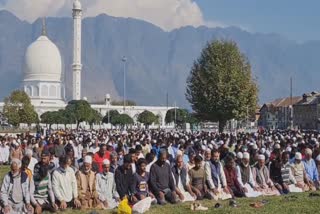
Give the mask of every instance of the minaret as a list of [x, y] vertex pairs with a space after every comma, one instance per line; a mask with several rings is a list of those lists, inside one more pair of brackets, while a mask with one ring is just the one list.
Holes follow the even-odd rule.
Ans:
[[81, 25], [82, 9], [81, 4], [79, 0], [74, 0], [73, 7], [73, 15], [74, 27], [73, 25], [74, 33], [73, 56], [73, 62], [72, 66], [73, 74], [73, 100], [80, 100], [81, 98], [81, 72], [82, 68], [81, 59]]

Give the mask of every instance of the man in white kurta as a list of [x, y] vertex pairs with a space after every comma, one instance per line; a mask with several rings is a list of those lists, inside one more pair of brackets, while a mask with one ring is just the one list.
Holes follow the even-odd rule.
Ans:
[[96, 190], [98, 194], [98, 198], [103, 205], [104, 209], [113, 209], [118, 206], [119, 196], [116, 190], [116, 184], [114, 178], [114, 174], [109, 171], [110, 169], [110, 164], [109, 160], [105, 159], [102, 166], [103, 168], [103, 172], [96, 175]]
[[262, 193], [258, 191], [258, 188], [255, 183], [253, 177], [251, 168], [249, 164], [250, 154], [244, 151], [242, 159], [239, 165], [236, 167], [237, 171], [237, 179], [242, 189], [244, 189], [245, 195], [247, 197], [257, 197], [262, 195]]

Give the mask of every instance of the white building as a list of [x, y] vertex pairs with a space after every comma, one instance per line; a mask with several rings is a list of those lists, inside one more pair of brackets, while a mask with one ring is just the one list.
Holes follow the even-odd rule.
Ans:
[[[62, 61], [60, 52], [56, 45], [47, 37], [46, 32], [45, 22], [43, 19], [42, 34], [26, 49], [25, 59], [24, 78], [22, 82], [22, 89], [28, 94], [35, 109], [39, 116], [48, 111], [55, 111], [65, 108], [67, 104], [64, 84], [62, 80]], [[73, 62], [72, 66], [73, 78], [73, 89], [72, 93], [73, 100], [79, 100], [81, 97], [81, 72], [82, 68], [81, 59], [81, 24], [82, 8], [79, 0], [74, 0], [73, 7], [74, 32], [73, 55]], [[137, 106], [114, 106], [110, 105], [110, 96], [106, 95], [105, 104], [90, 105], [104, 116], [110, 110], [117, 110], [121, 113], [125, 113], [132, 117], [136, 123], [136, 121], [139, 114], [146, 110], [150, 111], [159, 116], [162, 127], [165, 125], [165, 117], [168, 110], [175, 107]], [[0, 103], [0, 109], [3, 110], [4, 103]]]

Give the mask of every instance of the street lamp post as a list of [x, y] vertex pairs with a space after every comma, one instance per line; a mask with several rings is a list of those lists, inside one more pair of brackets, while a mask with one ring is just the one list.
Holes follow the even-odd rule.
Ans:
[[126, 65], [127, 59], [124, 55], [122, 58], [123, 66], [123, 110], [125, 113], [126, 101]]

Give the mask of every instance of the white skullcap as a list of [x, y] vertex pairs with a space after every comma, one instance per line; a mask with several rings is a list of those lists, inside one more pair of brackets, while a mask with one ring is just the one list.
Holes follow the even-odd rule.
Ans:
[[263, 154], [267, 151], [266, 150], [265, 148], [261, 148], [260, 151], [261, 154]]
[[68, 143], [73, 144], [73, 141], [71, 140], [68, 141], [70, 142]]
[[306, 154], [312, 155], [312, 150], [309, 148], [308, 147], [305, 151]]
[[240, 159], [244, 158], [243, 157], [243, 153], [242, 152], [238, 152], [237, 154], [237, 158]]
[[243, 154], [243, 158], [246, 159], [250, 159], [250, 156], [248, 152], [244, 152]]
[[302, 154], [300, 152], [296, 152], [295, 157], [295, 159], [300, 160], [302, 159]]
[[104, 159], [106, 160], [103, 160], [103, 165], [110, 165], [110, 161], [108, 159]]
[[201, 147], [203, 151], [205, 151], [207, 147], [203, 145]]
[[265, 155], [259, 155], [258, 158], [258, 160], [265, 160]]
[[292, 148], [291, 147], [287, 147], [286, 150], [286, 152], [291, 152], [292, 150]]
[[278, 144], [275, 144], [274, 148], [276, 149], [280, 149], [280, 144], [276, 143]]
[[206, 152], [210, 152], [209, 153], [212, 151], [210, 150], [212, 149], [208, 148], [207, 147]]
[[92, 157], [88, 155], [86, 157], [85, 155], [84, 162], [84, 163], [88, 163], [91, 164], [92, 162]]
[[33, 151], [30, 149], [26, 149], [25, 151], [25, 155], [30, 156], [34, 155], [33, 154]]
[[320, 153], [316, 158], [317, 161], [320, 161]]
[[253, 148], [254, 150], [258, 149], [257, 145], [255, 144], [254, 143]]
[[14, 158], [11, 160], [11, 164], [16, 163], [19, 168], [21, 167], [21, 161], [19, 159], [15, 158]]

